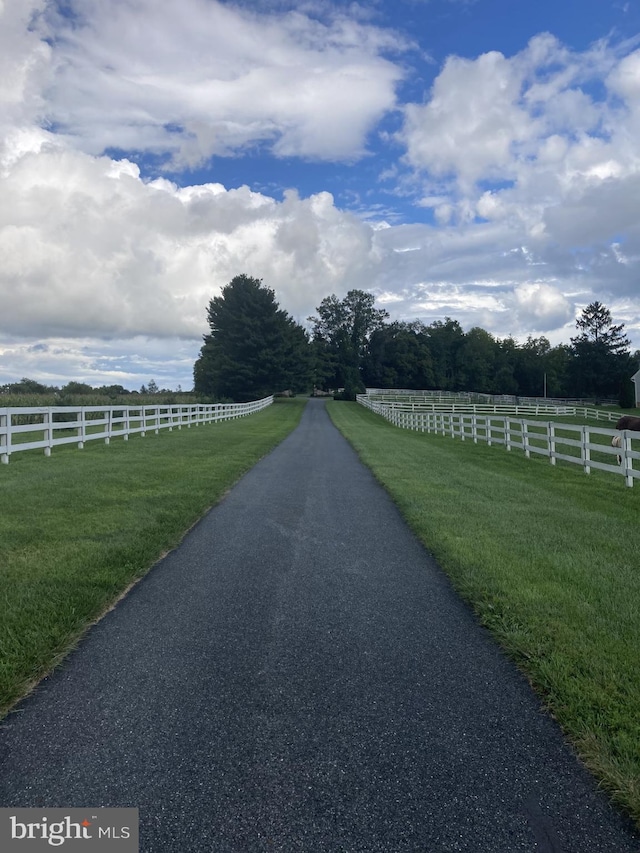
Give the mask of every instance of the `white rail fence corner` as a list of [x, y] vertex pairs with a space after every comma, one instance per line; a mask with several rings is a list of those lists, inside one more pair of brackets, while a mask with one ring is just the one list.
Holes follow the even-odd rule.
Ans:
[[102, 406], [0, 407], [0, 463], [8, 464], [12, 453], [43, 448], [45, 456], [50, 456], [54, 447], [74, 443], [82, 450], [88, 440], [103, 440], [108, 445], [113, 437], [128, 440], [130, 435], [138, 434], [143, 437], [149, 432], [159, 433], [161, 429], [172, 430], [242, 417], [264, 409], [273, 403], [273, 395], [261, 400], [243, 403], [176, 405]]
[[[444, 435], [463, 440], [483, 441], [490, 445], [502, 445], [509, 451], [516, 449], [522, 450], [528, 459], [533, 453], [548, 457], [553, 466], [559, 460], [582, 466], [586, 474], [595, 469], [624, 476], [626, 486], [632, 487], [635, 479], [640, 479], [640, 434], [629, 430], [619, 431], [611, 428], [527, 419], [518, 415], [581, 415], [595, 418], [598, 412], [601, 420], [616, 421], [620, 413], [592, 411], [578, 407], [549, 407], [550, 411], [542, 411], [543, 406], [510, 406], [475, 404], [466, 404], [384, 401], [381, 394], [371, 395], [357, 395], [357, 402], [399, 427]], [[613, 447], [610, 442], [616, 436], [620, 436], [620, 447]]]

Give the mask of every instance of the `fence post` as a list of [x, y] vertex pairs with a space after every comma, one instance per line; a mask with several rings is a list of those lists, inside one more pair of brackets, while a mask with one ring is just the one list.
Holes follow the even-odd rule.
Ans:
[[581, 454], [585, 473], [590, 474], [591, 470], [590, 464], [589, 435], [589, 427], [583, 424], [582, 431]]
[[505, 443], [507, 451], [511, 452], [512, 449], [511, 444], [511, 440], [510, 419], [507, 417], [504, 418], [505, 436]]
[[[0, 459], [2, 464], [8, 464], [11, 450], [11, 415], [10, 410], [7, 409], [5, 414], [0, 414]], [[2, 432], [4, 432], [4, 441], [2, 441]]]
[[112, 426], [113, 428], [112, 419], [113, 410], [110, 408], [107, 413], [107, 435], [105, 439], [105, 445], [109, 445], [112, 433]]
[[550, 465], [556, 465], [556, 460], [555, 455], [556, 451], [555, 432], [555, 426], [553, 422], [547, 422], [550, 463]]
[[631, 454], [632, 449], [631, 442], [631, 432], [625, 429], [622, 433], [621, 447], [620, 447], [622, 458], [622, 465], [624, 466], [625, 478], [625, 485], [628, 487], [633, 487], [633, 477], [632, 473], [633, 467], [633, 460]]
[[521, 421], [521, 426], [523, 438], [523, 447], [525, 454], [525, 458], [530, 458], [529, 436], [528, 429], [528, 425], [523, 418]]
[[78, 428], [78, 435], [79, 439], [78, 444], [78, 449], [84, 449], [85, 442], [86, 436], [86, 419], [85, 408], [81, 406], [80, 413], [80, 425]]
[[43, 414], [44, 440], [47, 444], [44, 449], [44, 454], [47, 458], [51, 455], [52, 447], [52, 416], [51, 407]]

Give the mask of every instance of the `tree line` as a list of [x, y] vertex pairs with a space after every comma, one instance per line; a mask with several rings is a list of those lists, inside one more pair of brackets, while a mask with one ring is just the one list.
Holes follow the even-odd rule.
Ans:
[[168, 405], [176, 403], [188, 404], [208, 401], [200, 400], [191, 392], [183, 392], [179, 385], [176, 391], [159, 387], [153, 378], [138, 390], [130, 390], [119, 384], [95, 386], [83, 382], [71, 381], [63, 385], [48, 385], [29, 378], [23, 378], [19, 381], [0, 385], [0, 406], [57, 406]]
[[640, 350], [633, 355], [622, 324], [615, 325], [607, 307], [596, 301], [587, 306], [576, 323], [577, 334], [566, 344], [552, 346], [544, 336], [518, 343], [512, 338], [499, 339], [478, 326], [465, 333], [457, 320], [449, 318], [431, 323], [391, 321], [386, 310], [375, 308], [375, 296], [362, 290], [350, 290], [342, 300], [334, 295], [324, 298], [304, 328], [279, 306], [273, 291], [258, 279], [239, 274], [210, 301], [207, 312], [209, 330], [194, 368], [194, 392], [215, 399], [250, 400], [286, 389], [305, 394], [313, 388], [328, 390], [342, 389], [343, 396], [351, 399], [367, 387], [428, 389], [514, 395], [618, 400], [625, 408], [634, 406], [632, 376], [640, 364]]
[[596, 300], [585, 308], [576, 323], [576, 335], [566, 344], [552, 346], [544, 336], [518, 343], [512, 338], [499, 339], [478, 326], [465, 332], [457, 320], [448, 317], [431, 323], [390, 321], [387, 311], [375, 307], [375, 296], [362, 290], [350, 290], [342, 300], [332, 294], [321, 301], [306, 327], [294, 320], [277, 302], [274, 291], [255, 278], [239, 274], [207, 306], [208, 331], [194, 366], [194, 391], [160, 389], [152, 379], [138, 391], [129, 391], [121, 385], [94, 387], [82, 382], [70, 382], [60, 387], [48, 386], [28, 378], [0, 386], [0, 405], [32, 405], [35, 395], [42, 405], [229, 401], [240, 402], [261, 398], [282, 390], [308, 394], [313, 389], [340, 391], [343, 397], [352, 399], [366, 387], [418, 389], [619, 401], [624, 409], [634, 406], [634, 388], [630, 378], [640, 366], [640, 350], [632, 355], [623, 324], [614, 324], [609, 309]]

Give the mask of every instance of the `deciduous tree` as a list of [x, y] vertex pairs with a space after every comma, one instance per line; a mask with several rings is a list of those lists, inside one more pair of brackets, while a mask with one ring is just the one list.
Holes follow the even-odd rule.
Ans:
[[425, 328], [419, 321], [409, 323], [405, 322], [393, 322], [373, 331], [370, 337], [367, 355], [365, 361], [364, 378], [367, 385], [372, 387], [389, 388], [429, 389], [434, 387], [432, 360]]
[[359, 290], [350, 290], [342, 300], [333, 295], [325, 298], [317, 308], [318, 315], [308, 318], [312, 324], [318, 372], [324, 384], [329, 387], [344, 387], [346, 396], [351, 397], [364, 390], [362, 370], [371, 333], [382, 327], [388, 314], [384, 309], [375, 309], [375, 298], [372, 294]]
[[458, 380], [456, 368], [459, 363], [458, 354], [464, 340], [464, 332], [458, 321], [446, 316], [444, 321], [435, 321], [427, 327], [428, 342], [433, 361], [435, 387], [444, 390], [470, 390], [462, 387]]

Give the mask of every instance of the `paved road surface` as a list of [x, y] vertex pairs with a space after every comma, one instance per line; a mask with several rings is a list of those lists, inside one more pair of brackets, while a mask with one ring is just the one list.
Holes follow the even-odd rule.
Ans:
[[299, 853], [453, 853], [627, 853], [640, 850], [639, 837], [609, 807], [521, 678], [453, 593], [445, 577], [406, 528], [394, 506], [331, 423], [321, 400], [310, 400], [298, 429], [250, 472], [212, 512], [86, 638], [71, 658], [0, 726], [0, 806], [129, 806], [141, 809], [141, 850], [147, 853]]

